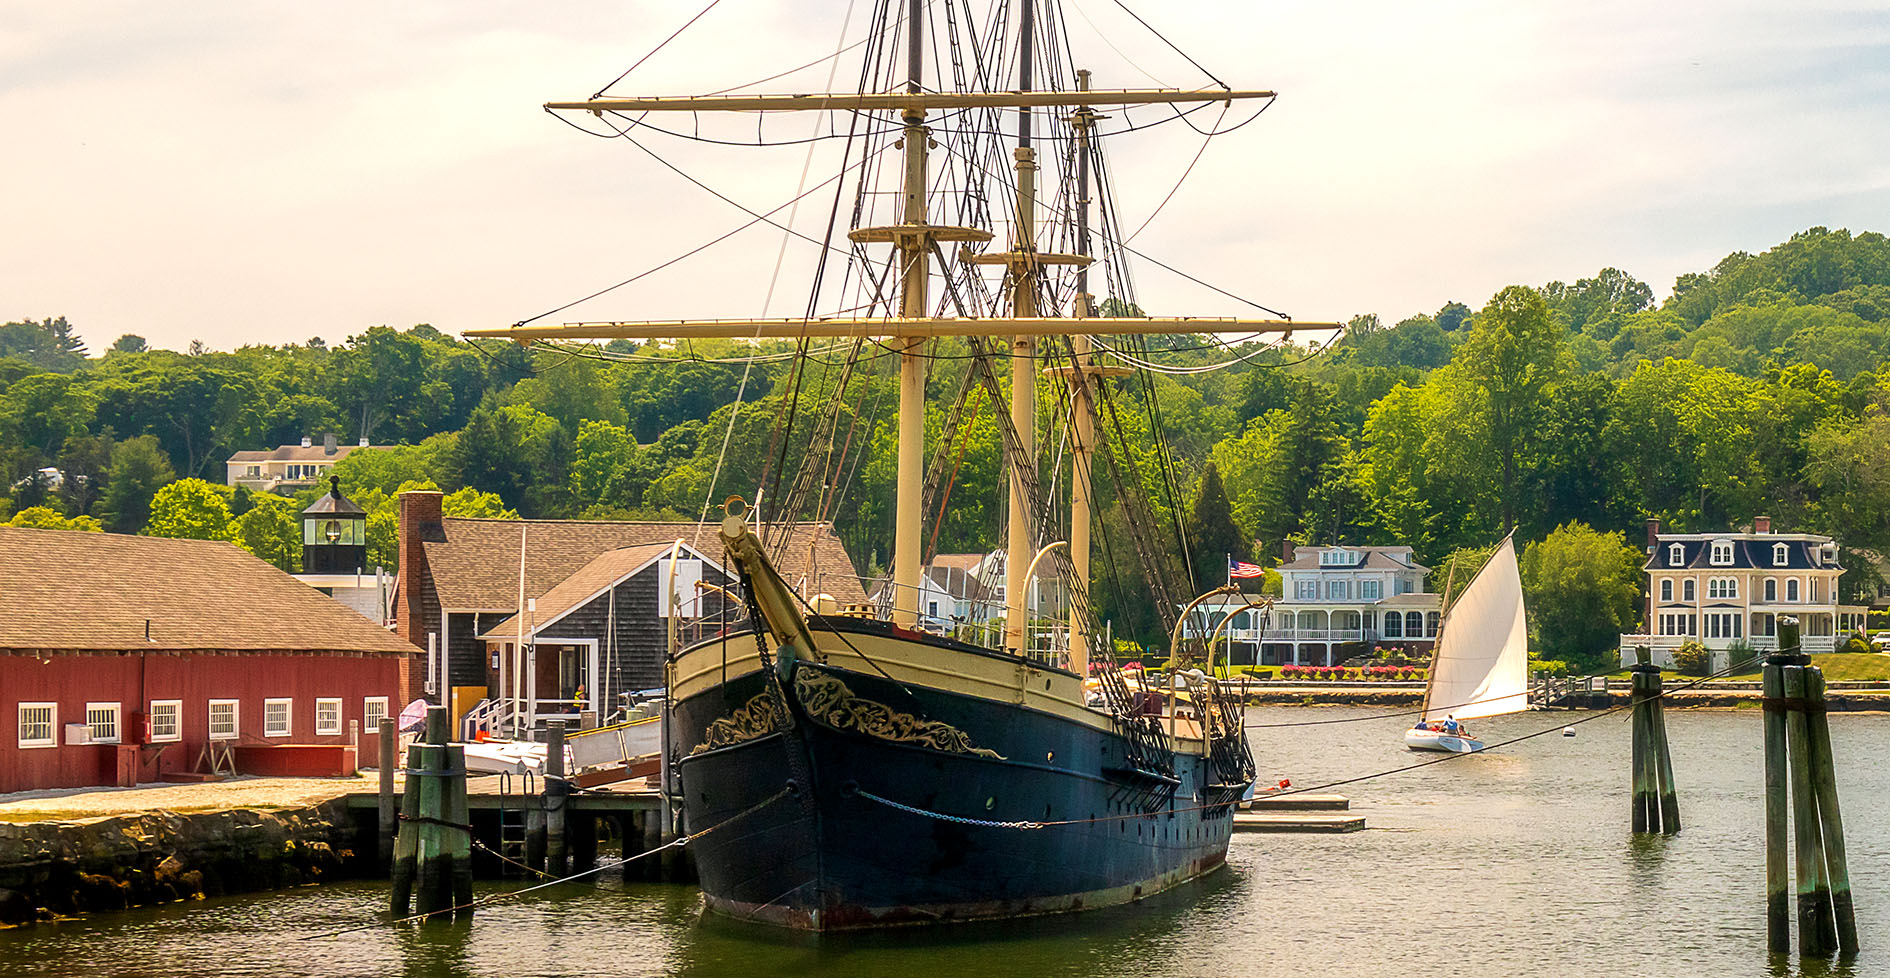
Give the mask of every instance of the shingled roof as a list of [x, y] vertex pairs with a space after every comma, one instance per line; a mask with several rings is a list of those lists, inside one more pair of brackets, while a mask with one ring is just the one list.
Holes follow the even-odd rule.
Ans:
[[[618, 549], [601, 554], [538, 598], [533, 618], [543, 627], [557, 620], [569, 612], [588, 603], [618, 582], [653, 561], [668, 558], [674, 545], [673, 541]], [[500, 640], [510, 637], [518, 626], [511, 615], [477, 637], [482, 640]], [[693, 557], [695, 553], [685, 546], [685, 553]]]
[[370, 448], [377, 449], [384, 446], [338, 445], [330, 452], [324, 444], [302, 445], [283, 445], [274, 449], [236, 451], [228, 459], [228, 463], [245, 463], [269, 461], [303, 462], [318, 461], [339, 461], [358, 448]]
[[[424, 545], [427, 568], [441, 608], [457, 611], [510, 611], [517, 607], [521, 531], [524, 535], [526, 598], [540, 598], [608, 551], [685, 540], [720, 562], [721, 543], [714, 527], [702, 528], [700, 542], [694, 522], [636, 522], [564, 520], [502, 520], [447, 517], [442, 519], [439, 538], [428, 537]], [[830, 524], [798, 523], [777, 568], [788, 584], [797, 585], [806, 576], [810, 593], [828, 592], [842, 604], [865, 602], [865, 596], [852, 561]]]
[[415, 647], [338, 602], [229, 543], [110, 534], [0, 527], [0, 649], [60, 651], [314, 651], [412, 654]]

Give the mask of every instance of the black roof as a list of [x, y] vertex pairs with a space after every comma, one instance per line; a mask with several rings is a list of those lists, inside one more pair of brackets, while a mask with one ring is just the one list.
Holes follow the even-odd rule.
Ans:
[[355, 517], [366, 518], [366, 511], [339, 493], [338, 477], [330, 477], [331, 487], [330, 492], [320, 497], [301, 513], [303, 520], [324, 516]]
[[[1651, 571], [1689, 569], [1714, 570], [1745, 569], [1781, 570], [1834, 569], [1837, 564], [1819, 564], [1812, 559], [1812, 551], [1823, 547], [1823, 542], [1805, 539], [1753, 539], [1730, 534], [1726, 537], [1699, 539], [1678, 539], [1659, 537], [1644, 568]], [[1712, 563], [1710, 544], [1719, 540], [1731, 541], [1733, 551], [1731, 563]], [[1780, 544], [1786, 547], [1787, 560], [1785, 564], [1774, 563], [1774, 547]], [[1682, 547], [1682, 560], [1676, 564], [1668, 558], [1672, 546]]]

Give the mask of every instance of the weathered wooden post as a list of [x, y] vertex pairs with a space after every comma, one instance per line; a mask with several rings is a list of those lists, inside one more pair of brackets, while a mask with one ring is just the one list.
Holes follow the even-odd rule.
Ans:
[[1660, 831], [1665, 834], [1677, 834], [1681, 828], [1673, 769], [1664, 719], [1664, 681], [1656, 670], [1649, 677], [1649, 702], [1655, 774], [1658, 778], [1659, 796]]
[[1859, 948], [1842, 821], [1839, 807], [1825, 698], [1825, 683], [1820, 668], [1808, 667], [1805, 671], [1806, 686], [1805, 709], [1809, 731], [1810, 763], [1814, 795], [1820, 815], [1820, 836], [1824, 846], [1838, 948], [1841, 954], [1855, 954]]
[[449, 726], [445, 707], [429, 707], [423, 741], [409, 746], [406, 788], [402, 797], [401, 823], [396, 844], [391, 902], [394, 914], [405, 916], [411, 902], [416, 912], [429, 918], [459, 908], [461, 914], [471, 914], [469, 807], [465, 796], [463, 747], [448, 744]]
[[419, 747], [418, 785], [415, 791], [415, 772], [409, 772], [409, 791], [419, 795], [419, 817], [415, 826], [418, 843], [416, 858], [416, 909], [419, 914], [432, 915], [451, 908], [452, 869], [445, 828], [448, 811], [446, 800], [446, 745], [447, 727], [444, 707], [428, 707], [423, 745]]
[[378, 744], [379, 750], [378, 789], [378, 861], [390, 869], [398, 823], [396, 815], [394, 788], [397, 747], [397, 728], [395, 719], [383, 717], [379, 722]]
[[563, 720], [549, 720], [548, 727], [545, 786], [543, 792], [543, 803], [546, 821], [546, 855], [549, 874], [560, 879], [568, 873], [566, 837], [566, 803], [569, 793], [565, 767], [565, 724]]
[[1660, 831], [1660, 814], [1657, 801], [1657, 776], [1653, 759], [1651, 708], [1648, 679], [1650, 672], [1657, 677], [1658, 667], [1643, 663], [1635, 665], [1631, 671], [1631, 829], [1635, 834]]
[[1837, 949], [1836, 933], [1831, 910], [1831, 898], [1816, 803], [1812, 790], [1809, 733], [1804, 706], [1806, 666], [1793, 664], [1782, 667], [1784, 691], [1788, 709], [1786, 716], [1797, 892], [1798, 945], [1801, 956], [1824, 956]]
[[1783, 650], [1796, 648], [1797, 628], [1795, 619], [1780, 617], [1779, 622], [1780, 653], [1767, 656], [1762, 667], [1764, 747], [1767, 937], [1768, 948], [1772, 953], [1785, 954], [1790, 950], [1790, 914], [1788, 894], [1787, 844], [1787, 798], [1786, 723], [1782, 668], [1791, 655]]
[[419, 827], [421, 786], [429, 779], [418, 775], [422, 745], [414, 744], [409, 747], [405, 782], [401, 797], [399, 828], [395, 844], [391, 875], [391, 910], [397, 916], [406, 916], [409, 910], [416, 877], [419, 848]]
[[453, 828], [447, 829], [448, 851], [452, 860], [450, 869], [452, 902], [456, 917], [469, 920], [473, 912], [473, 840], [467, 784], [467, 769], [463, 744], [454, 743], [443, 746], [447, 771], [443, 787], [446, 797], [445, 816]]

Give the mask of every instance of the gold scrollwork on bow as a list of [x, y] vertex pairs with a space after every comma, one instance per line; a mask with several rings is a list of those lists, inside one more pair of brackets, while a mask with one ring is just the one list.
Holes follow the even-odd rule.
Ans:
[[815, 669], [804, 667], [796, 671], [794, 679], [795, 691], [803, 707], [812, 719], [835, 728], [854, 732], [895, 743], [915, 745], [946, 752], [968, 754], [1000, 760], [1007, 759], [994, 751], [973, 746], [968, 734], [946, 723], [921, 719], [912, 715], [895, 711], [883, 704], [856, 696], [840, 679]]
[[704, 741], [692, 750], [691, 755], [734, 745], [772, 733], [779, 729], [776, 706], [771, 691], [764, 691], [731, 712], [728, 716], [716, 719], [707, 728]]

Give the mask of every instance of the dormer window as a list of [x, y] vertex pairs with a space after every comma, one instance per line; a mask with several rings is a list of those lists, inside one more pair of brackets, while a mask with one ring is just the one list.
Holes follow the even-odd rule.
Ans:
[[1684, 546], [1678, 542], [1670, 545], [1669, 549], [1668, 560], [1669, 566], [1683, 566], [1684, 562]]
[[1773, 550], [1773, 562], [1774, 566], [1786, 566], [1789, 562], [1789, 549], [1786, 543], [1775, 543]]
[[1356, 562], [1354, 552], [1337, 548], [1332, 548], [1321, 552], [1319, 561], [1321, 566], [1350, 566]]
[[1733, 546], [1730, 540], [1716, 540], [1711, 543], [1709, 560], [1711, 565], [1720, 566], [1726, 566], [1733, 564]]

